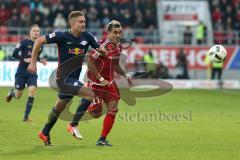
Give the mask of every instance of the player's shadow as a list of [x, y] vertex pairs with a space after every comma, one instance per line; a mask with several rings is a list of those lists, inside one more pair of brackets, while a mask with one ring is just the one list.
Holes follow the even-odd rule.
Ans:
[[3, 153], [0, 152], [0, 157], [4, 156], [7, 157], [21, 156], [28, 155], [36, 155], [40, 153], [56, 155], [57, 154], [66, 152], [74, 150], [84, 149], [88, 148], [89, 149], [93, 148], [93, 149], [97, 147], [93, 145], [92, 146], [88, 146], [80, 144], [76, 144], [64, 145], [60, 144], [62, 145], [54, 145], [50, 147], [49, 146], [37, 145], [33, 146], [32, 149], [30, 149], [19, 151]]

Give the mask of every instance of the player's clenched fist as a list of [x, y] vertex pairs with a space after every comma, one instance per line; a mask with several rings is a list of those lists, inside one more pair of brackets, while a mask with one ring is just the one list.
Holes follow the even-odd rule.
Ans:
[[96, 49], [102, 56], [106, 56], [107, 55], [107, 51], [104, 47], [100, 46], [100, 47]]
[[109, 81], [104, 79], [102, 76], [100, 79], [99, 77], [100, 84], [101, 86], [105, 86], [109, 85]]
[[36, 73], [37, 69], [36, 64], [30, 63], [27, 70], [31, 73]]

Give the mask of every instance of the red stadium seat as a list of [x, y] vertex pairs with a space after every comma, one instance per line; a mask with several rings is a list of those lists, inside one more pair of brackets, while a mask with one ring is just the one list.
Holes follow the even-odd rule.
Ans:
[[140, 37], [136, 37], [134, 40], [135, 42], [139, 44], [143, 44], [144, 42], [144, 38]]
[[12, 42], [18, 42], [22, 40], [22, 37], [17, 35], [18, 36], [11, 36], [9, 41]]
[[5, 35], [8, 34], [8, 30], [7, 26], [0, 26], [0, 33], [1, 35]]
[[7, 36], [0, 36], [0, 43], [4, 43], [9, 42], [9, 40]]

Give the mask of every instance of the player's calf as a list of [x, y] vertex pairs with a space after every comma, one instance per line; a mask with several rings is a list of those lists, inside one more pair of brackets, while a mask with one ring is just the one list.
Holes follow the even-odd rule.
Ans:
[[115, 115], [117, 114], [118, 110], [118, 108], [116, 107], [109, 107], [108, 105], [109, 110], [104, 119], [102, 132], [100, 137], [97, 142], [96, 145], [99, 145], [112, 146], [107, 140], [106, 142], [106, 138], [110, 132], [114, 123], [115, 119]]

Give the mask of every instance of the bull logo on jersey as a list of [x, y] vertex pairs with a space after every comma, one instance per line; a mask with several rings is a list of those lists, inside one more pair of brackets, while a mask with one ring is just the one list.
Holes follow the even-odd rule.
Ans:
[[75, 55], [79, 55], [84, 53], [84, 50], [79, 48], [75, 48], [73, 49], [69, 49], [68, 53], [71, 54]]

